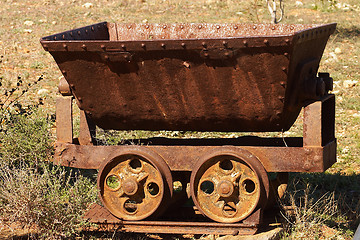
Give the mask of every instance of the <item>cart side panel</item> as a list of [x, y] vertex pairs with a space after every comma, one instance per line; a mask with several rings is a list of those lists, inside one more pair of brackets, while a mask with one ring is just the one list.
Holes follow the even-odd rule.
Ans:
[[102, 128], [121, 129], [169, 130], [228, 131], [263, 131], [280, 130], [290, 123], [281, 118], [284, 103], [280, 97], [285, 95], [285, 89], [280, 83], [287, 80], [287, 74], [278, 67], [278, 64], [288, 66], [288, 59], [280, 53], [282, 49], [239, 50], [237, 57], [226, 60], [204, 60], [197, 51], [159, 51], [136, 53], [137, 58], [129, 62], [114, 62], [105, 60], [105, 54], [101, 53], [53, 52], [55, 58], [69, 83], [81, 109], [89, 113], [96, 123]]

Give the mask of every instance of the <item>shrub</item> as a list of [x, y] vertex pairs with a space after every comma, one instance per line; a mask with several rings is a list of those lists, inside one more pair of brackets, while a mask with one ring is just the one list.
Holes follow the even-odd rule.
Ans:
[[[41, 109], [39, 103], [31, 104], [24, 106], [21, 102], [23, 94], [28, 92], [32, 84], [28, 84], [23, 89], [20, 77], [16, 86], [9, 90], [0, 88], [3, 93], [0, 97], [0, 221], [9, 225], [15, 224], [27, 229], [31, 229], [34, 234], [29, 236], [33, 238], [52, 239], [64, 238], [77, 235], [80, 227], [89, 224], [81, 217], [89, 204], [95, 201], [96, 195], [95, 182], [81, 175], [81, 171], [71, 170], [64, 167], [52, 165], [49, 161], [53, 152], [53, 142], [49, 129], [53, 123]], [[43, 78], [39, 78], [34, 84]]]

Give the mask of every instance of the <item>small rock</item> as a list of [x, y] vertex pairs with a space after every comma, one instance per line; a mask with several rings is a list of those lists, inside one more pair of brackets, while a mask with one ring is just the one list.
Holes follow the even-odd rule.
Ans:
[[33, 30], [29, 29], [24, 29], [24, 32], [27, 33], [32, 33]]
[[49, 91], [50, 90], [45, 89], [42, 89], [38, 90], [37, 94], [39, 97], [43, 97], [47, 95], [48, 95]]
[[359, 111], [355, 113], [354, 112], [353, 117], [357, 117], [355, 118], [360, 117], [360, 111]]
[[31, 21], [28, 20], [24, 22], [24, 25], [28, 26], [32, 26], [34, 23], [35, 22]]
[[329, 55], [331, 56], [333, 60], [338, 61], [338, 58], [335, 52], [331, 52]]
[[143, 18], [142, 23], [146, 24], [144, 23], [148, 23], [148, 19], [144, 19]]
[[325, 238], [332, 238], [337, 235], [338, 235], [338, 231], [325, 225], [324, 224], [321, 228], [322, 233]]
[[335, 48], [334, 52], [336, 53], [334, 54], [338, 54], [342, 53], [342, 51], [338, 46], [337, 48]]
[[56, 21], [52, 21], [52, 25], [56, 25], [58, 23]]
[[351, 88], [355, 86], [356, 86], [356, 85], [358, 81], [354, 80], [345, 80], [343, 83], [343, 87], [346, 88]]
[[304, 5], [302, 1], [296, 1], [295, 4], [297, 7], [300, 7]]
[[350, 150], [351, 149], [347, 146], [343, 148], [341, 152], [343, 153], [341, 154], [348, 154]]
[[93, 7], [93, 4], [88, 2], [84, 4], [81, 6], [88, 9]]
[[233, 236], [229, 235], [222, 237], [217, 238], [216, 240], [272, 240], [279, 239], [281, 234], [283, 231], [283, 229], [281, 228], [276, 228], [272, 230], [270, 230], [270, 231], [257, 234], [248, 236], [239, 236], [241, 235]]

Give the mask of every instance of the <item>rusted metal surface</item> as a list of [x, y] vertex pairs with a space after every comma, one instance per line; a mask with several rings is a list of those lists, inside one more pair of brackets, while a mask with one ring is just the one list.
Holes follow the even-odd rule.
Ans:
[[92, 145], [95, 137], [96, 135], [96, 127], [91, 118], [89, 118], [85, 112], [81, 110], [80, 111], [80, 124], [79, 135], [78, 140], [80, 145]]
[[190, 181], [192, 199], [200, 211], [206, 216], [218, 222], [231, 223], [238, 222], [248, 217], [260, 205], [259, 202], [266, 203], [269, 192], [269, 184], [266, 171], [256, 157], [249, 152], [244, 150], [239, 151], [234, 151], [230, 148], [222, 147], [212, 151], [197, 162], [193, 169]]
[[303, 137], [304, 147], [321, 146], [334, 139], [335, 139], [335, 95], [330, 95], [325, 97], [320, 101], [312, 102], [304, 108], [304, 120]]
[[[233, 149], [243, 149], [248, 151], [257, 156], [267, 172], [322, 172], [329, 168], [336, 160], [336, 142], [333, 141], [324, 146], [304, 148], [300, 146], [296, 147], [274, 146], [270, 147], [252, 146], [232, 146]], [[130, 145], [110, 146], [88, 146], [65, 144], [58, 142], [55, 151], [54, 162], [67, 166], [81, 168], [98, 169], [102, 163], [108, 159], [109, 154], [113, 154], [124, 151], [130, 147]], [[194, 165], [200, 157], [213, 149], [222, 146], [166, 146], [150, 145], [148, 146], [139, 146], [144, 149], [149, 149], [161, 155], [173, 171], [182, 170], [191, 171]], [[233, 139], [223, 139], [229, 145], [237, 142]]]
[[220, 223], [205, 221], [194, 222], [190, 221], [163, 220], [157, 221], [123, 221], [115, 217], [105, 208], [97, 204], [93, 204], [84, 217], [88, 219], [93, 223], [96, 223], [99, 227], [95, 230], [113, 230], [143, 233], [156, 233], [179, 234], [208, 234], [231, 235], [250, 235], [255, 234], [258, 228], [259, 219], [258, 211], [251, 221], [243, 223], [235, 223], [230, 224], [226, 223]]
[[61, 78], [60, 76], [58, 88], [61, 95], [66, 96], [72, 96], [71, 90], [69, 85], [68, 83], [63, 76]]
[[164, 210], [166, 205], [171, 197], [173, 188], [172, 187], [173, 182], [170, 170], [168, 166], [162, 158], [154, 152], [144, 149], [136, 147], [129, 148], [121, 154], [117, 154], [107, 162], [104, 163], [99, 172], [98, 177], [98, 185], [101, 201], [111, 213], [120, 218], [126, 220], [141, 220], [150, 216], [155, 215]]
[[[284, 193], [287, 183], [287, 172], [323, 172], [336, 161], [335, 116], [335, 96], [327, 93], [332, 89], [332, 79], [328, 73], [318, 73], [319, 63], [328, 38], [334, 32], [336, 24], [318, 25], [228, 24], [119, 24], [105, 22], [45, 37], [41, 41], [44, 49], [50, 52], [59, 66], [66, 80], [60, 81], [59, 90], [65, 97], [59, 99], [57, 105], [57, 141], [55, 151], [54, 162], [65, 166], [89, 169], [99, 169], [98, 180], [99, 196], [105, 208], [95, 204], [86, 215], [91, 221], [105, 228], [117, 227], [124, 231], [162, 233], [224, 234], [253, 234], [260, 223], [264, 209]], [[95, 146], [95, 125], [105, 129], [132, 130], [261, 131], [286, 131], [292, 124], [304, 106], [303, 137], [293, 138], [272, 138], [242, 137], [234, 139], [177, 139], [155, 138], [138, 140], [138, 146], [125, 142], [117, 146]], [[78, 138], [73, 140], [72, 113], [72, 97], [80, 108], [80, 129]], [[267, 172], [277, 173], [277, 178], [269, 180]], [[190, 199], [195, 203], [187, 206]]]
[[68, 96], [66, 97], [58, 97], [56, 101], [56, 130], [57, 140], [58, 142], [71, 143], [73, 142], [73, 134], [72, 103], [72, 96]]
[[[317, 68], [328, 37], [335, 30], [335, 24], [319, 25], [226, 24], [125, 24], [102, 23], [95, 25], [42, 38], [43, 47], [51, 53], [58, 64], [78, 101], [79, 107], [89, 114], [98, 126], [107, 129], [183, 130], [212, 131], [276, 131], [287, 130], [295, 120], [305, 100], [318, 99], [323, 94], [321, 81], [316, 78]], [[308, 83], [316, 86], [320, 90], [306, 92]]]

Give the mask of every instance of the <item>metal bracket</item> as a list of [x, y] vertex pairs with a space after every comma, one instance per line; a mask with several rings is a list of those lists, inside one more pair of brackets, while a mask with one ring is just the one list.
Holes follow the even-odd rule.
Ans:
[[56, 129], [57, 141], [59, 142], [68, 143], [72, 143], [73, 141], [73, 132], [72, 111], [72, 101], [73, 97], [71, 96], [68, 96], [64, 97], [58, 97], [56, 103]]
[[306, 106], [304, 108], [303, 133], [303, 146], [306, 147], [324, 146], [331, 141], [335, 140], [335, 95], [331, 94], [323, 98], [319, 101], [312, 102]]

